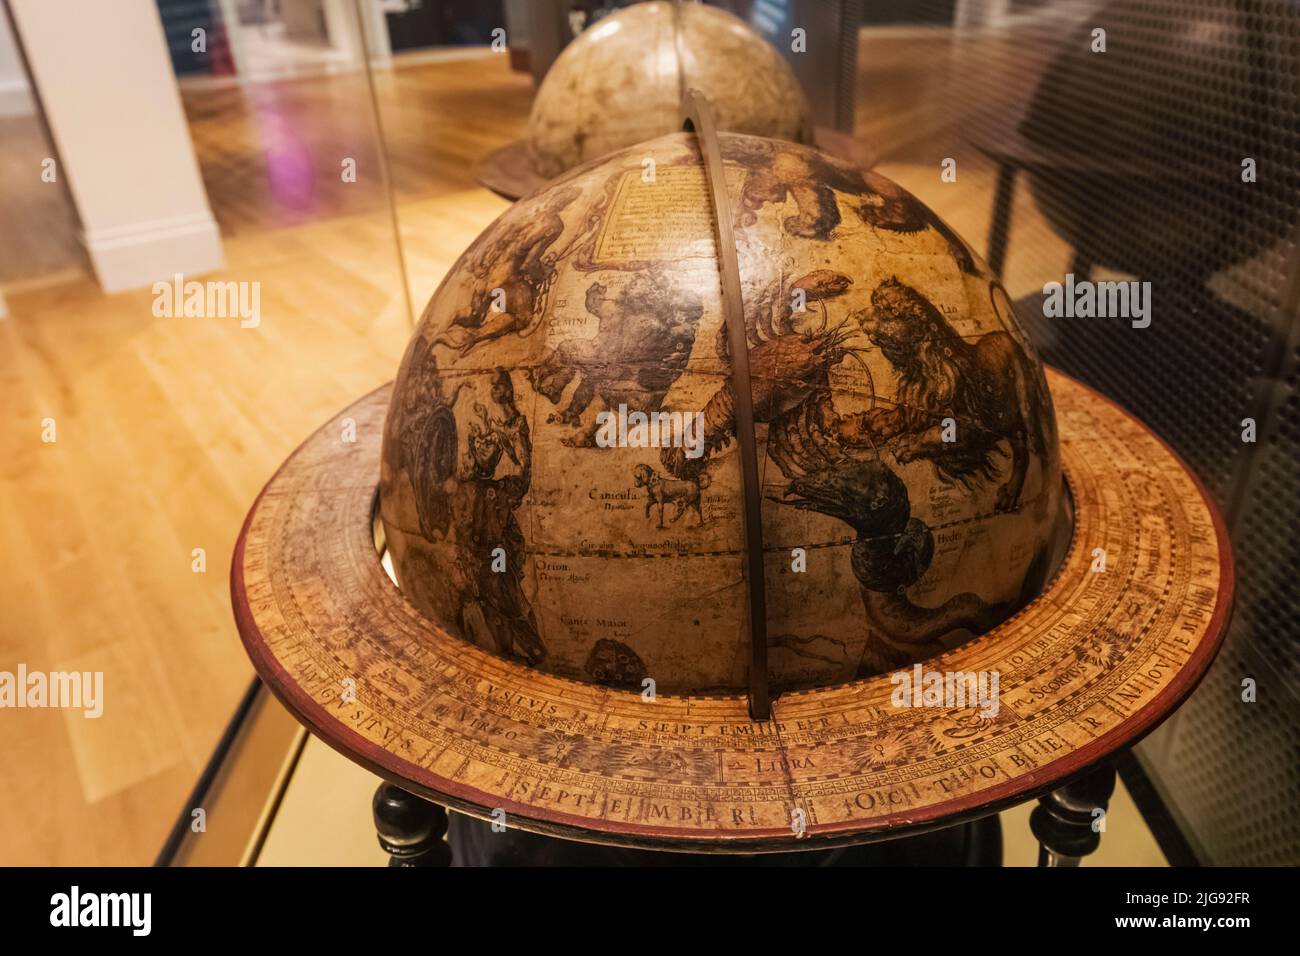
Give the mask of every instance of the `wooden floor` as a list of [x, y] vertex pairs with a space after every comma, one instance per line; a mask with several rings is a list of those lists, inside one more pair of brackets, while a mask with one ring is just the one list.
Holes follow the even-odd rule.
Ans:
[[[380, 142], [385, 143], [397, 202], [408, 203], [474, 187], [473, 161], [486, 150], [522, 135], [533, 93], [529, 76], [510, 72], [505, 56], [487, 54], [473, 59], [413, 64], [375, 73], [377, 117], [364, 74], [352, 73], [217, 89], [189, 89], [182, 94], [193, 139], [215, 214], [224, 237], [387, 208], [380, 168]], [[340, 174], [344, 159], [356, 160], [357, 182], [344, 184]], [[383, 140], [377, 134], [376, 120], [383, 125]]]
[[[0, 742], [0, 864], [143, 864], [156, 854], [251, 674], [231, 621], [227, 579], [232, 545], [251, 500], [285, 456], [328, 415], [392, 376], [409, 333], [391, 224], [373, 168], [378, 156], [359, 76], [266, 84], [261, 89], [190, 92], [185, 98], [199, 160], [226, 242], [227, 268], [212, 278], [261, 282], [262, 320], [258, 329], [241, 329], [234, 320], [153, 318], [149, 292], [104, 296], [84, 273], [61, 282], [6, 285], [10, 317], [0, 321], [0, 387], [5, 413], [0, 449], [0, 669], [103, 670], [107, 704], [100, 720], [49, 710], [6, 710]], [[507, 73], [503, 57], [400, 69], [379, 79], [412, 291], [418, 309], [457, 255], [507, 204], [472, 185], [471, 159], [522, 131], [530, 98], [528, 79]], [[938, 161], [914, 140], [879, 168], [919, 194], [982, 249], [987, 226], [992, 172], [973, 163], [954, 185], [939, 182]], [[1037, 239], [1013, 242], [1009, 264], [1013, 295], [1040, 283], [1042, 262], [1065, 263], [1066, 249]], [[37, 203], [4, 224], [7, 253], [42, 214]], [[888, 138], [890, 126], [914, 130], [919, 120], [904, 110], [888, 121], [875, 111], [869, 135]], [[341, 185], [338, 162], [348, 154], [359, 160], [359, 183]], [[36, 248], [27, 261], [47, 269], [60, 253]], [[42, 419], [56, 421], [57, 442], [41, 443]], [[1024, 235], [1045, 236], [1026, 208]], [[197, 548], [207, 556], [203, 574], [191, 570]]]
[[[156, 853], [251, 674], [233, 627], [228, 594], [229, 557], [244, 513], [277, 464], [313, 429], [352, 399], [392, 377], [409, 331], [387, 214], [371, 214], [230, 239], [223, 279], [255, 279], [263, 285], [261, 326], [242, 330], [234, 319], [154, 319], [149, 292], [103, 297], [89, 279], [10, 296], [10, 318], [0, 322], [0, 393], [5, 394], [6, 423], [0, 435], [0, 669], [104, 671], [106, 704], [101, 719], [48, 710], [6, 710], [0, 779], [0, 863], [146, 864]], [[428, 286], [506, 204], [480, 189], [410, 204], [405, 211], [414, 227], [429, 230], [414, 257]], [[42, 420], [55, 419], [57, 441], [41, 443]], [[206, 572], [192, 571], [196, 547], [205, 551]]]
[[85, 256], [77, 240], [77, 221], [65, 183], [54, 166], [55, 182], [47, 182], [42, 179], [45, 161], [55, 155], [44, 127], [34, 116], [0, 116], [0, 285], [64, 279], [86, 273]]
[[[509, 70], [506, 56], [487, 54], [469, 59], [413, 63], [375, 72], [376, 112], [364, 73], [354, 72], [249, 84], [182, 86], [182, 97], [194, 146], [215, 218], [226, 240], [262, 231], [387, 210], [380, 143], [385, 144], [397, 202], [408, 203], [475, 187], [472, 164], [483, 152], [523, 135], [532, 94], [531, 78]], [[89, 267], [77, 238], [76, 215], [63, 183], [41, 183], [41, 161], [54, 153], [42, 126], [35, 116], [0, 117], [0, 283], [11, 290], [60, 282], [76, 274], [89, 275]], [[356, 182], [342, 181], [343, 161], [355, 161]]]

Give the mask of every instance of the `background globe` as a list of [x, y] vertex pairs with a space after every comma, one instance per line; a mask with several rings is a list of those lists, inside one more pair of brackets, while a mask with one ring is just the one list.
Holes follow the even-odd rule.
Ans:
[[[650, 676], [660, 691], [700, 693], [745, 688], [749, 658], [739, 472], [715, 233], [696, 137], [676, 132], [574, 171], [504, 212], [460, 258], [429, 302], [401, 366], [386, 424], [381, 477], [381, 515], [399, 584], [419, 609], [442, 627], [501, 656], [577, 679], [638, 688]], [[1062, 510], [1056, 422], [1040, 364], [996, 280], [945, 225], [899, 186], [801, 145], [724, 133], [720, 138], [734, 220], [759, 429], [771, 680], [776, 688], [837, 682], [922, 660], [1001, 621], [1039, 591], [1050, 568], [1049, 542]], [[698, 458], [684, 444], [638, 447], [636, 428], [607, 448], [601, 419], [620, 410], [704, 421]]]
[[618, 149], [680, 129], [679, 108], [683, 92], [690, 86], [709, 94], [719, 128], [801, 142], [812, 142], [813, 127], [808, 103], [790, 67], [764, 39], [734, 15], [718, 8], [691, 3], [648, 2], [636, 4], [608, 16], [578, 36], [558, 57], [538, 90], [528, 123], [528, 154], [535, 172], [546, 179]]

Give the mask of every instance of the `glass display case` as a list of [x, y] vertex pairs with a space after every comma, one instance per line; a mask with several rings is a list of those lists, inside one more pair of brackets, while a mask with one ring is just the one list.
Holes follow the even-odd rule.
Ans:
[[[1052, 776], [1056, 795], [1007, 790], [976, 827], [968, 803], [951, 810], [966, 856], [936, 840], [885, 850], [876, 862], [1065, 863], [1090, 820], [1070, 800], [1106, 810], [1111, 828], [1089, 865], [1294, 865], [1300, 861], [1300, 633], [1296, 610], [1300, 341], [1300, 12], [1291, 0], [734, 0], [697, 4], [591, 0], [141, 0], [84, 10], [68, 29], [37, 0], [9, 0], [0, 27], [0, 369], [17, 422], [0, 499], [15, 660], [108, 675], [111, 704], [97, 721], [15, 710], [18, 774], [76, 782], [0, 828], [1, 863], [379, 865], [442, 838], [395, 784], [374, 793], [382, 744], [302, 730], [300, 701], [262, 683], [271, 653], [249, 636], [259, 589], [240, 603], [245, 541], [280, 541], [247, 515], [268, 481], [285, 480], [295, 448], [376, 451], [360, 482], [410, 481], [410, 502], [361, 506], [394, 583], [422, 567], [398, 537], [453, 540], [445, 525], [468, 514], [532, 562], [527, 575], [492, 577], [469, 556], [432, 551], [464, 593], [407, 591], [411, 609], [454, 620], [479, 648], [545, 674], [640, 693], [647, 624], [589, 624], [639, 600], [614, 572], [592, 571], [604, 590], [576, 609], [546, 595], [545, 573], [581, 575], [575, 541], [644, 558], [646, 534], [677, 555], [754, 503], [789, 510], [842, 551], [841, 583], [799, 603], [826, 627], [770, 628], [775, 690], [802, 695], [833, 669], [837, 686], [957, 650], [1015, 617], [1056, 580], [1032, 551], [1079, 564], [1042, 511], [1014, 550], [1015, 587], [998, 581], [985, 557], [1015, 534], [953, 530], [1022, 511], [1017, 480], [1048, 502], [1054, 425], [1141, 424], [1187, 485], [1113, 461], [1118, 489], [1152, 501], [1205, 499], [1222, 521], [1190, 534], [1189, 548], [1222, 539], [1223, 574], [1162, 573], [1182, 557], [1171, 544], [1139, 567], [1123, 564], [1170, 509], [1131, 508], [1117, 549], [1128, 587], [1093, 623], [1099, 641], [1128, 647], [1165, 628], [1171, 658], [1200, 601], [1226, 635], [1203, 675], [1131, 674], [1135, 695], [1168, 680], [1168, 720], [1136, 720], [1103, 763], [1119, 769], [1119, 789]], [[682, 375], [722, 386], [734, 347], [698, 320], [695, 298], [727, 302], [732, 268], [749, 315], [750, 354], [783, 334], [828, 351], [800, 385], [835, 402], [759, 395], [748, 424], [763, 441], [795, 433], [788, 407], [804, 407], [797, 452], [762, 459], [763, 493], [746, 497], [666, 456], [623, 471], [595, 516], [545, 510], [569, 486], [588, 479], [573, 450], [597, 445], [592, 418], [635, 388], [663, 397]], [[875, 407], [882, 363], [923, 401], [879, 315], [904, 309], [948, 349], [923, 370], [945, 380], [953, 409], [970, 389], [1017, 385], [959, 408], [953, 426], [994, 434], [972, 464], [946, 468], [924, 429], [900, 447], [908, 401], [890, 418]], [[894, 619], [979, 602], [981, 612], [925, 651], [846, 662], [841, 620], [891, 603]], [[752, 658], [715, 642], [674, 660], [688, 690], [708, 700], [746, 685], [726, 668]], [[619, 766], [611, 793], [702, 774], [699, 753], [666, 745]], [[897, 503], [899, 482], [861, 465], [867, 450], [909, 476], [897, 525], [850, 526], [845, 495]], [[407, 405], [379, 462], [384, 417], [353, 419], [354, 404], [402, 371]], [[684, 634], [730, 607], [724, 588], [686, 614], [674, 602], [702, 573], [666, 589], [654, 615]], [[997, 718], [962, 718], [927, 754], [992, 753]], [[586, 756], [575, 717], [533, 749], [566, 782]], [[662, 347], [652, 370], [619, 379], [593, 341]], [[574, 344], [547, 350], [495, 295], [572, 326]], [[887, 734], [851, 770], [889, 774], [917, 755]], [[1063, 663], [1006, 708], [1050, 696], [1065, 709], [1076, 670]], [[1092, 398], [1030, 401], [1040, 363]], [[592, 645], [568, 655], [538, 649], [550, 614]], [[736, 379], [698, 402], [734, 439]], [[712, 267], [726, 233], [764, 227], [778, 240], [739, 239], [739, 265]], [[484, 380], [442, 433], [436, 421], [461, 395], [446, 371]], [[928, 311], [907, 297], [911, 273], [938, 261]], [[642, 144], [683, 130], [720, 148], [712, 180], [708, 148]], [[710, 132], [680, 107], [695, 87], [708, 99]], [[627, 195], [646, 182], [679, 192], [639, 206]], [[332, 595], [320, 551], [302, 576]], [[1109, 650], [1070, 649], [1080, 674]], [[519, 334], [521, 359], [507, 369], [500, 340]], [[455, 789], [452, 814], [487, 806]], [[809, 477], [819, 447], [836, 480]], [[1105, 718], [1131, 717], [1120, 686]], [[985, 771], [969, 762], [953, 773], [959, 788]], [[597, 181], [611, 153], [631, 165]], [[929, 569], [963, 567], [962, 587]], [[72, 818], [74, 839], [45, 840]]]

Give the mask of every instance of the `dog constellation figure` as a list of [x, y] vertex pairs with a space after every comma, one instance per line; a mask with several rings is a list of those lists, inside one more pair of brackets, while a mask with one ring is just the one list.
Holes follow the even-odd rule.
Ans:
[[697, 514], [699, 527], [703, 527], [705, 523], [701, 505], [702, 491], [709, 486], [709, 474], [701, 472], [692, 478], [680, 479], [662, 476], [649, 466], [643, 464], [637, 466], [633, 471], [635, 486], [647, 488], [645, 516], [649, 520], [654, 506], [658, 506], [658, 528], [664, 528], [664, 510], [666, 504], [672, 504], [675, 510], [670, 520], [675, 523], [690, 509]]

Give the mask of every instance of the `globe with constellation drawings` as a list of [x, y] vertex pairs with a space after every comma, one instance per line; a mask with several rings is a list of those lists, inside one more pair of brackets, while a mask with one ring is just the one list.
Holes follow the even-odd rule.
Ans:
[[[462, 256], [433, 294], [403, 360], [385, 425], [379, 513], [398, 583], [415, 606], [439, 627], [503, 657], [579, 681], [692, 694], [742, 690], [749, 666], [742, 503], [734, 390], [709, 184], [696, 136], [675, 132], [573, 170], [506, 210]], [[1040, 361], [995, 277], [947, 225], [900, 186], [801, 144], [723, 132], [718, 136], [738, 262], [761, 482], [769, 673], [775, 689], [827, 685], [923, 661], [1000, 623], [1038, 594], [1050, 573], [1064, 506], [1055, 415]]]

